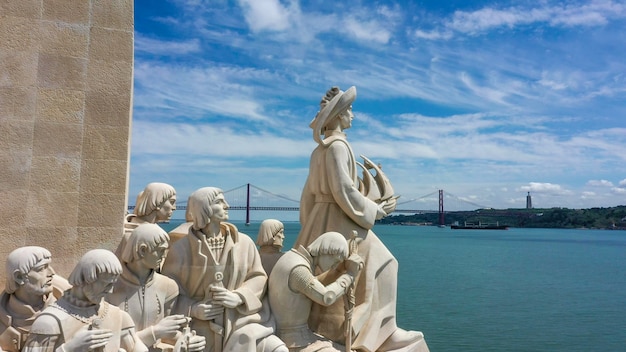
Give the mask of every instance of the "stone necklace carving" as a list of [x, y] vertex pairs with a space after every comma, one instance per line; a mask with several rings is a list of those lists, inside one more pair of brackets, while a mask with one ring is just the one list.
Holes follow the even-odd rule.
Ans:
[[64, 298], [68, 298], [65, 303], [67, 303], [67, 306], [61, 305], [61, 301], [55, 302], [51, 306], [86, 324], [92, 325], [96, 325], [106, 317], [108, 312], [109, 306], [109, 302], [103, 301], [98, 305], [83, 307], [75, 306], [69, 300], [69, 296]]

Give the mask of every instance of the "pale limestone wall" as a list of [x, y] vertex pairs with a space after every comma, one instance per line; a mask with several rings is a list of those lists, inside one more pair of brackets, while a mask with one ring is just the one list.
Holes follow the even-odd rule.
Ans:
[[0, 288], [5, 280], [4, 259], [11, 250], [24, 245], [38, 245], [50, 249], [53, 255], [53, 265], [59, 274], [67, 276], [80, 256], [90, 249], [99, 248], [114, 249], [122, 231], [122, 220], [126, 209], [132, 91], [133, 39], [133, 0], [0, 0], [0, 193], [0, 257], [2, 261], [0, 275]]

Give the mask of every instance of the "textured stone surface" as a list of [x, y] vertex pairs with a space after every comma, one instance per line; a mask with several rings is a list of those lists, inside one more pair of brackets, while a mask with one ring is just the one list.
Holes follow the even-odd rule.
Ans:
[[49, 122], [82, 124], [84, 118], [85, 102], [85, 92], [80, 90], [62, 89], [49, 89], [41, 88], [38, 93], [37, 104], [37, 115], [40, 120]]
[[[133, 0], [2, 0], [0, 4], [0, 189], [0, 212], [3, 225], [0, 229], [0, 255], [5, 257], [18, 246], [37, 245], [51, 249], [55, 270], [66, 277], [79, 258], [91, 248], [114, 249], [123, 231], [123, 220], [126, 209], [133, 56]], [[0, 271], [0, 281], [4, 280], [4, 271]]]

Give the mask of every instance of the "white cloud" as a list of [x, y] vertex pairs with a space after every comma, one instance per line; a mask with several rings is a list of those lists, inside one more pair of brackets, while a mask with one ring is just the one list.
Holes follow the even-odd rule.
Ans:
[[581, 196], [582, 199], [588, 199], [596, 197], [596, 192], [584, 191]]
[[613, 183], [607, 180], [591, 180], [587, 182], [587, 185], [599, 187], [613, 187]]
[[612, 192], [617, 195], [626, 195], [626, 188], [616, 187], [614, 188], [612, 188]]
[[536, 193], [542, 193], [552, 195], [568, 195], [572, 194], [572, 192], [564, 188], [560, 185], [556, 184], [548, 183], [531, 182], [526, 186], [519, 187], [519, 191], [524, 191]]
[[622, 179], [624, 180], [619, 181], [618, 185], [621, 187], [626, 187], [626, 179]]
[[[210, 123], [164, 123], [145, 121], [135, 121], [133, 126], [132, 147], [133, 153], [138, 155], [147, 154], [166, 156], [167, 155], [182, 155], [199, 159], [228, 158], [236, 157], [237, 159], [246, 158], [268, 157], [275, 158], [308, 158], [313, 143], [311, 139], [290, 139], [283, 135], [277, 130], [275, 135], [269, 132], [260, 132], [242, 131], [222, 125], [217, 125]], [[162, 143], [154, 143], [167, 137], [167, 144], [172, 147], [164, 147]]]
[[239, 0], [239, 3], [244, 11], [245, 19], [252, 31], [257, 32], [266, 30], [271, 31], [283, 31], [289, 28], [290, 24], [290, 17], [288, 9], [278, 0]]
[[200, 52], [201, 50], [200, 42], [197, 38], [185, 40], [167, 41], [157, 39], [149, 38], [137, 32], [135, 36], [134, 48], [136, 53], [146, 53], [156, 55], [165, 55], [172, 56], [192, 54]]
[[384, 44], [388, 42], [392, 34], [385, 28], [383, 28], [379, 22], [375, 20], [362, 20], [352, 17], [347, 19], [345, 24], [348, 32], [358, 39], [364, 41], [372, 41]]
[[473, 35], [503, 27], [512, 29], [516, 27], [534, 24], [543, 24], [555, 27], [592, 26], [599, 26], [604, 25], [613, 19], [624, 19], [626, 12], [626, 5], [620, 2], [606, 1], [593, 1], [587, 4], [550, 5], [546, 2], [544, 6], [530, 7], [515, 6], [506, 8], [486, 7], [473, 11], [455, 11], [451, 18], [444, 20], [442, 24], [443, 29], [431, 32], [426, 32], [419, 30], [415, 31], [415, 36], [426, 39], [440, 39], [440, 36], [428, 33], [447, 33], [451, 31]]

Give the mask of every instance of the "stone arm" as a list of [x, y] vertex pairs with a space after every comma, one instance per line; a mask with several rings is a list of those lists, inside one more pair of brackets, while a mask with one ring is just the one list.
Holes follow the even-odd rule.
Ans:
[[164, 304], [164, 316], [168, 316], [172, 314], [173, 314], [173, 310], [176, 305], [177, 300], [179, 295], [179, 289], [178, 284], [174, 282], [170, 285], [167, 285], [167, 292]]
[[144, 344], [136, 333], [134, 327], [130, 328], [122, 329], [120, 339], [120, 345], [125, 351], [130, 352], [147, 352], [149, 351], [148, 347]]
[[246, 262], [248, 263], [248, 269], [245, 274], [245, 278], [243, 282], [240, 286], [232, 291], [239, 295], [243, 303], [236, 308], [240, 314], [247, 315], [254, 314], [261, 310], [262, 306], [262, 299], [265, 294], [267, 282], [267, 275], [264, 271], [259, 253], [254, 242], [246, 235], [240, 233], [240, 244], [248, 246]]
[[334, 200], [349, 218], [362, 228], [371, 229], [379, 215], [379, 206], [373, 201], [364, 196], [358, 189], [354, 179], [353, 170], [356, 166], [353, 154], [346, 143], [337, 141], [328, 146], [329, 149], [326, 156], [326, 165], [327, 175], [323, 175], [328, 181]]
[[290, 273], [288, 283], [289, 287], [292, 291], [301, 293], [316, 303], [324, 306], [328, 306], [332, 304], [338, 299], [344, 295], [348, 286], [352, 283], [353, 279], [349, 274], [342, 274], [338, 279], [329, 285], [325, 286], [314, 277], [310, 270], [310, 269], [303, 265], [295, 267]]
[[27, 352], [64, 352], [63, 343], [59, 321], [50, 315], [45, 314], [38, 317], [32, 325], [31, 330], [23, 348], [22, 351]]

